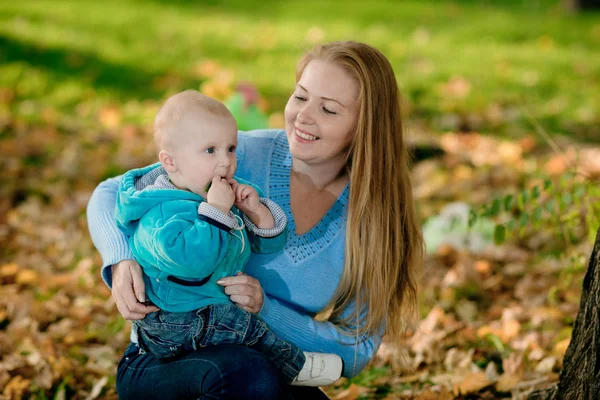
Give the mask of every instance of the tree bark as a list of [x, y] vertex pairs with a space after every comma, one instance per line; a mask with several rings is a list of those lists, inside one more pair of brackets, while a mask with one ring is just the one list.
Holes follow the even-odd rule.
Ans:
[[575, 322], [571, 340], [566, 352], [557, 385], [553, 387], [537, 391], [529, 395], [527, 399], [550, 400], [600, 399], [600, 230], [599, 228], [584, 279], [580, 307]]

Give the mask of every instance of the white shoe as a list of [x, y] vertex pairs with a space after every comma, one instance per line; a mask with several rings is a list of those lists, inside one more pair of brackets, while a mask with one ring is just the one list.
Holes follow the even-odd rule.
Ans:
[[296, 386], [314, 386], [312, 387], [330, 385], [341, 377], [343, 361], [338, 355], [321, 353], [304, 352], [306, 359], [304, 366], [296, 378], [292, 381], [291, 385]]

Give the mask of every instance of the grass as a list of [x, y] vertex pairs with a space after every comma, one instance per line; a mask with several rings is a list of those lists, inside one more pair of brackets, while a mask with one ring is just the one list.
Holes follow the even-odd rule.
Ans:
[[66, 119], [85, 125], [94, 123], [95, 110], [109, 103], [123, 108], [125, 118], [138, 123], [152, 116], [143, 110], [145, 101], [163, 99], [167, 94], [186, 88], [198, 88], [206, 78], [195, 72], [197, 65], [212, 59], [223, 69], [233, 72], [233, 81], [253, 81], [269, 102], [269, 113], [281, 112], [294, 83], [294, 66], [301, 53], [317, 41], [352, 39], [364, 41], [380, 49], [389, 57], [411, 110], [412, 121], [417, 121], [434, 131], [464, 129], [518, 136], [533, 129], [522, 114], [525, 108], [550, 131], [588, 139], [598, 132], [600, 103], [598, 92], [600, 70], [600, 13], [569, 15], [554, 1], [378, 1], [366, 8], [361, 2], [318, 1], [259, 2], [233, 1], [109, 1], [98, 2], [65, 0], [46, 1], [0, 3], [0, 88], [8, 89], [13, 101], [0, 105], [0, 121], [3, 115], [41, 123], [40, 116], [47, 109], [56, 110], [60, 122]]

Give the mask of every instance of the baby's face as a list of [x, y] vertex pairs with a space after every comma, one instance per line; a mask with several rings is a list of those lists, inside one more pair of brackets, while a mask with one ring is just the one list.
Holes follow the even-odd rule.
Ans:
[[192, 115], [184, 119], [180, 125], [182, 130], [178, 135], [181, 139], [173, 155], [178, 171], [180, 185], [184, 185], [187, 189], [206, 198], [206, 188], [215, 176], [223, 177], [228, 179], [232, 178], [236, 170], [237, 164], [235, 151], [237, 146], [237, 126], [233, 119], [213, 116], [200, 115]]

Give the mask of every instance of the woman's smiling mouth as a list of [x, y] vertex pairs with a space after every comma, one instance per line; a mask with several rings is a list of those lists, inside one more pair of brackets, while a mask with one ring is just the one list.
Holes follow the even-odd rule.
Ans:
[[305, 140], [312, 141], [319, 139], [317, 137], [309, 134], [300, 130], [296, 127], [295, 128], [296, 135]]

